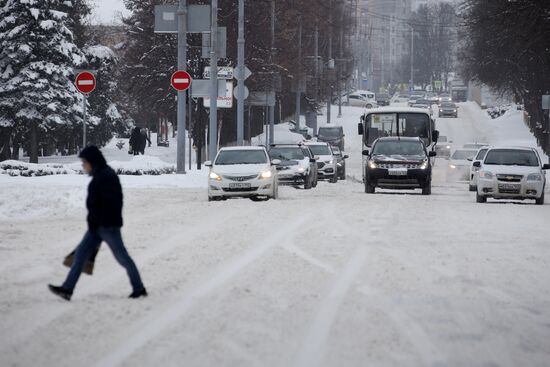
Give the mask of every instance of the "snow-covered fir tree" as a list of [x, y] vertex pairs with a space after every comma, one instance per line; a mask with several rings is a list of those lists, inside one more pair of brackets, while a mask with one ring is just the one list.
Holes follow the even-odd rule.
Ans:
[[67, 25], [67, 9], [71, 6], [71, 2], [66, 0], [1, 0], [0, 5], [0, 124], [16, 130], [21, 133], [32, 162], [37, 162], [39, 141], [51, 145], [57, 144], [51, 133], [75, 139], [73, 125], [81, 123], [81, 95], [77, 92], [73, 82], [73, 68], [83, 63], [83, 54], [73, 42], [73, 36]]

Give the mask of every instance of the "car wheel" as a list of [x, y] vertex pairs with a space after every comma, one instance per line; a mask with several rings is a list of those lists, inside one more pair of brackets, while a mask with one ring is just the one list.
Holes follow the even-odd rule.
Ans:
[[211, 202], [216, 200], [214, 198], [209, 196], [208, 198], [208, 202]]
[[370, 194], [374, 194], [375, 192], [375, 186], [370, 185], [368, 182], [365, 182], [365, 193]]
[[478, 193], [476, 193], [476, 202], [479, 203], [486, 203], [487, 201], [487, 197], [483, 196]]
[[431, 187], [431, 183], [426, 186], [422, 188], [422, 195], [431, 195], [432, 192]]
[[476, 192], [477, 190], [477, 186], [473, 185], [470, 184], [469, 187], [469, 191], [472, 192]]
[[545, 198], [544, 197], [544, 192], [543, 192], [540, 197], [541, 198], [536, 199], [536, 205], [544, 205]]
[[330, 179], [329, 182], [332, 183], [337, 183], [338, 181], [338, 177], [336, 172]]

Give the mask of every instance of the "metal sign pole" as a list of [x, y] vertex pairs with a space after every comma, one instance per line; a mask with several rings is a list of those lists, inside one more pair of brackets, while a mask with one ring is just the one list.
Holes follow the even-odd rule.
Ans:
[[[186, 173], [185, 166], [186, 122], [186, 103], [187, 91], [178, 91], [177, 96], [177, 128], [178, 132], [177, 137], [177, 173], [184, 174]], [[187, 7], [186, 0], [180, 0], [177, 13], [178, 17], [178, 70], [187, 70], [187, 27], [186, 23], [187, 19]]]
[[87, 103], [87, 94], [83, 94], [83, 148], [87, 147], [86, 146], [86, 139], [87, 141], [86, 132], [86, 125]]
[[238, 67], [237, 74], [238, 72], [237, 101], [237, 145], [242, 146], [244, 143], [244, 93], [245, 95], [244, 87], [245, 71], [244, 73], [245, 64], [244, 66], [245, 52], [245, 36], [244, 32], [245, 14], [244, 15], [245, 8], [244, 0], [239, 0], [238, 41], [237, 40], [238, 48]]
[[[274, 62], [275, 40], [275, 0], [271, 0], [271, 45], [270, 62], [272, 69]], [[272, 144], [274, 143], [274, 130], [275, 110], [275, 106], [268, 107], [269, 115], [269, 143]], [[274, 76], [273, 71], [270, 77], [272, 90], [275, 90]]]
[[209, 132], [209, 159], [213, 161], [215, 159], [217, 152], [217, 109], [218, 87], [217, 46], [217, 27], [218, 19], [217, 15], [218, 9], [218, 0], [212, 0], [211, 9], [211, 48], [210, 53], [211, 57], [210, 66], [211, 67], [210, 72], [211, 87], [210, 94], [210, 109]]
[[296, 81], [296, 106], [295, 119], [297, 132], [301, 131], [300, 130], [300, 124], [301, 102], [301, 98], [302, 70], [301, 66], [302, 60], [302, 14], [300, 14], [298, 20], [298, 71]]

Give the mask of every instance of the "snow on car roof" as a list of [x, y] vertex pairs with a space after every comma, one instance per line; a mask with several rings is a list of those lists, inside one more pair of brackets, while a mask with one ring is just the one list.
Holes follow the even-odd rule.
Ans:
[[266, 149], [262, 146], [236, 146], [234, 147], [224, 147], [219, 150], [222, 151], [226, 151], [245, 150], [262, 150]]
[[328, 145], [328, 143], [324, 142], [306, 142], [305, 145]]
[[429, 116], [429, 112], [427, 112], [425, 108], [409, 107], [383, 106], [385, 107], [379, 107], [375, 108], [367, 109], [366, 114], [381, 113], [421, 113], [425, 114]]
[[518, 146], [494, 146], [492, 147], [488, 147], [490, 150], [501, 149], [519, 150], [523, 150], [536, 151], [536, 149], [532, 147]]

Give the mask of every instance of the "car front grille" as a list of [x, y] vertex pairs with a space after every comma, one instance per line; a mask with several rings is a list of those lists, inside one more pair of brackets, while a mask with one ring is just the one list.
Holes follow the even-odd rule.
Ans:
[[498, 180], [504, 182], [521, 182], [523, 176], [521, 175], [503, 174], [498, 174], [496, 175]]
[[415, 169], [419, 167], [419, 165], [415, 163], [379, 163], [378, 166], [379, 168], [388, 169], [400, 168]]
[[520, 194], [521, 190], [521, 186], [519, 185], [516, 186], [518, 187], [510, 187], [499, 185], [498, 189], [500, 193], [507, 194]]
[[258, 190], [258, 187], [250, 187], [248, 188], [223, 188], [223, 191], [226, 192], [253, 192]]
[[319, 169], [322, 169], [325, 165], [326, 164], [322, 162], [318, 162], [317, 165]]
[[251, 175], [247, 176], [223, 176], [223, 178], [232, 181], [239, 182], [243, 182], [253, 180], [257, 178], [259, 176], [257, 175]]

